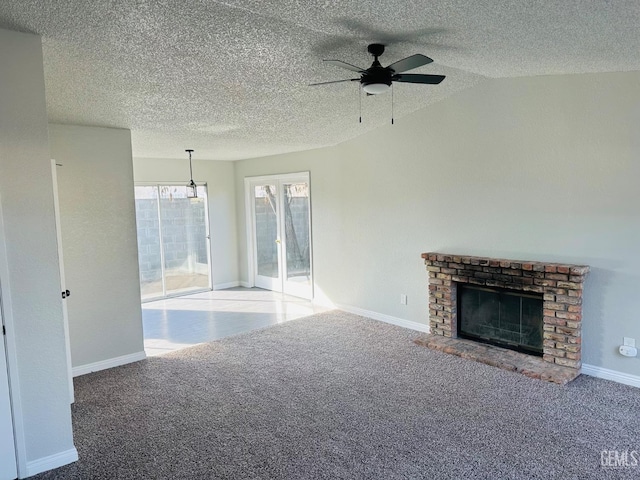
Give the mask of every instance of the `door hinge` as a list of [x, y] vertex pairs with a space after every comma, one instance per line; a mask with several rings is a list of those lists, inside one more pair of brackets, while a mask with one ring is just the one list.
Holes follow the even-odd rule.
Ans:
[[5, 325], [2, 325], [2, 331], [3, 335], [7, 336], [6, 335], [6, 329]]

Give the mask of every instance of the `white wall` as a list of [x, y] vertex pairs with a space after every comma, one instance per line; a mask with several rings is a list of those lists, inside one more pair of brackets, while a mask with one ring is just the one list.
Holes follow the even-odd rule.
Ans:
[[53, 190], [48, 138], [41, 42], [38, 36], [0, 30], [0, 164], [0, 196], [2, 220], [0, 224], [0, 278], [9, 355], [14, 417], [16, 423], [19, 470], [21, 476], [30, 475], [74, 460], [78, 457], [73, 445], [58, 260], [53, 198]]
[[[640, 135], [640, 72], [492, 80], [356, 139], [331, 148], [236, 162], [236, 173], [241, 275], [247, 281], [243, 180], [247, 176], [311, 170], [315, 278], [317, 289], [334, 302], [427, 324], [427, 277], [420, 253], [428, 251], [583, 264], [593, 267], [585, 290], [583, 362], [630, 374], [640, 375], [640, 359], [627, 359], [615, 352], [624, 335], [640, 339], [640, 298], [637, 293], [640, 282]], [[408, 306], [399, 304], [400, 293], [408, 294]]]
[[[215, 289], [229, 287], [238, 283], [237, 238], [235, 198], [234, 167], [233, 162], [198, 160], [193, 159], [193, 166], [194, 181], [199, 185], [206, 183], [208, 187], [208, 203], [211, 240], [212, 283]], [[136, 182], [167, 182], [187, 185], [189, 178], [189, 167], [188, 158], [185, 153], [185, 159], [168, 159], [134, 158], [134, 178]]]
[[53, 124], [49, 126], [51, 155], [61, 167], [57, 167], [58, 189], [66, 286], [72, 293], [67, 301], [72, 362], [76, 374], [99, 369], [103, 366], [113, 366], [108, 362], [123, 363], [144, 357], [144, 352], [139, 278], [130, 130]]

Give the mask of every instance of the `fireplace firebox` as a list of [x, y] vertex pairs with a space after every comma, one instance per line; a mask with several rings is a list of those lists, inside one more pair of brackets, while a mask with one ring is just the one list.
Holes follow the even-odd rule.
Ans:
[[458, 288], [458, 337], [479, 341], [530, 354], [542, 356], [543, 352], [543, 295], [503, 289], [461, 284]]

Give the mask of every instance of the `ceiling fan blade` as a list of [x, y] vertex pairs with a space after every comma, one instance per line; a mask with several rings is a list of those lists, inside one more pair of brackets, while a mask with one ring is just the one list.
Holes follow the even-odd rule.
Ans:
[[416, 54], [398, 61], [392, 64], [386, 68], [391, 69], [396, 73], [401, 73], [434, 62], [431, 58], [421, 54]]
[[358, 81], [361, 79], [344, 79], [346, 80], [341, 80], [324, 82], [309, 84], [309, 86], [313, 86], [330, 84], [346, 82]]
[[342, 68], [360, 73], [364, 72], [366, 70], [361, 68], [345, 62], [338, 60], [322, 60], [325, 62]]
[[393, 76], [392, 79], [393, 81], [409, 83], [430, 84], [436, 85], [442, 82], [445, 78], [445, 76], [439, 75], [417, 74], [399, 74]]

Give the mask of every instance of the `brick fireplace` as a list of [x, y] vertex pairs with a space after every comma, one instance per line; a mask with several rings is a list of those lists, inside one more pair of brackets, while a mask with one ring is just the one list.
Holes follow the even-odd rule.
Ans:
[[[422, 256], [426, 265], [429, 278], [429, 317], [430, 333], [416, 340], [418, 344], [510, 370], [514, 370], [529, 376], [563, 384], [579, 376], [581, 364], [581, 341], [582, 301], [584, 281], [589, 271], [589, 266], [501, 259], [425, 252]], [[475, 342], [471, 340], [458, 338], [458, 288], [460, 284], [494, 287], [511, 291], [532, 292], [542, 295], [542, 358]]]

